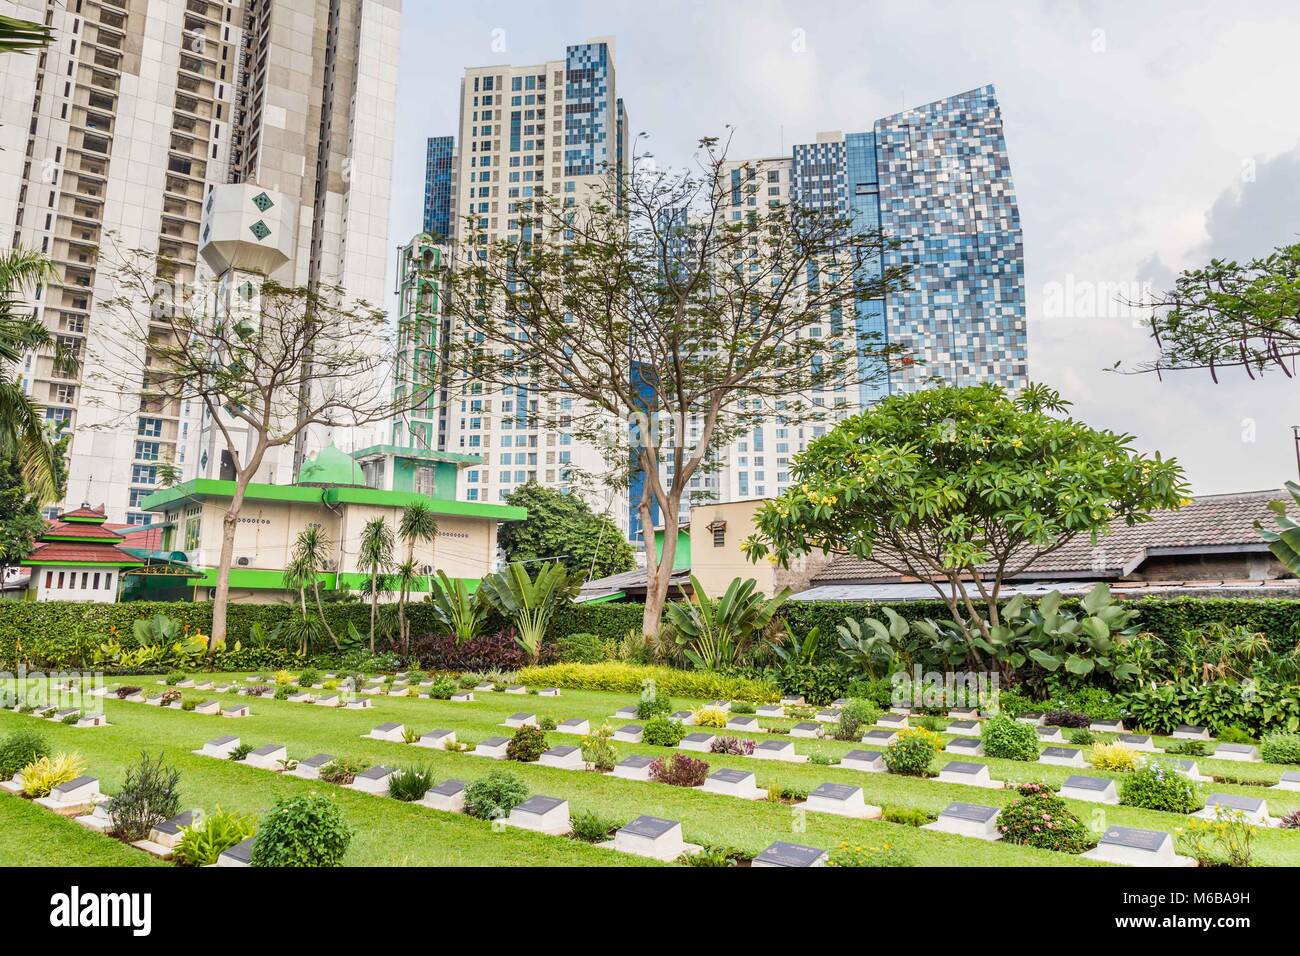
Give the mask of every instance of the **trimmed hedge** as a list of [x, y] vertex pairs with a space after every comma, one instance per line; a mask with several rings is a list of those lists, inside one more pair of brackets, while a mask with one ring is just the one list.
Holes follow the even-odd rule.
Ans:
[[598, 664], [580, 664], [574, 663], [527, 667], [519, 671], [518, 681], [526, 684], [577, 689], [640, 693], [644, 680], [653, 680], [658, 694], [673, 697], [704, 699], [741, 699], [759, 703], [773, 702], [779, 699], [781, 690], [769, 682], [742, 677], [653, 666], [636, 665], [618, 662], [609, 662]]

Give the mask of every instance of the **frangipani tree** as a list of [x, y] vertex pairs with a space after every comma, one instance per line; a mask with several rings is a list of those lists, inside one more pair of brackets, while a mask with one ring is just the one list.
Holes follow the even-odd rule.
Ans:
[[1032, 384], [1014, 398], [994, 384], [969, 387], [944, 387], [892, 396], [812, 442], [791, 464], [797, 484], [757, 512], [757, 533], [743, 544], [751, 560], [769, 556], [782, 563], [813, 551], [844, 553], [872, 561], [885, 570], [929, 583], [946, 605], [966, 651], [992, 648], [1004, 635], [1000, 597], [1005, 581], [1082, 534], [1098, 543], [1116, 520], [1131, 525], [1151, 520], [1154, 510], [1180, 508], [1189, 491], [1177, 461], [1134, 451], [1131, 436], [1093, 428], [1064, 414], [1069, 405], [1051, 388]]

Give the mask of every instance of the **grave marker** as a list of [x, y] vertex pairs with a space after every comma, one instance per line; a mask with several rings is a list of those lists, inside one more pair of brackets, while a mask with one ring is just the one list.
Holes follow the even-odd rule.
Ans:
[[1115, 780], [1109, 778], [1073, 775], [1066, 779], [1059, 792], [1061, 797], [1109, 805], [1118, 805], [1119, 797]]
[[430, 808], [450, 812], [462, 812], [464, 808], [466, 783], [460, 780], [449, 779], [429, 789], [421, 800], [417, 802]]
[[992, 842], [1000, 840], [1002, 836], [996, 827], [999, 808], [960, 802], [952, 802], [941, 813], [938, 820], [922, 827], [924, 829], [961, 835]]
[[993, 780], [990, 776], [988, 766], [980, 763], [960, 761], [949, 761], [941, 770], [937, 778], [939, 782], [956, 783], [990, 789], [1002, 789], [1005, 781]]
[[396, 769], [380, 765], [368, 768], [358, 773], [355, 777], [353, 783], [347, 786], [351, 789], [374, 795], [385, 795], [388, 791], [389, 780], [396, 773]]
[[841, 759], [839, 766], [844, 768], [857, 770], [865, 772], [885, 772], [886, 768], [883, 758], [883, 753], [875, 750], [854, 749], [846, 753]]
[[1124, 865], [1159, 867], [1178, 867], [1195, 866], [1195, 861], [1175, 854], [1172, 837], [1168, 833], [1117, 826], [1108, 827], [1095, 848], [1081, 855], [1086, 858]]
[[796, 738], [819, 738], [821, 735], [821, 728], [816, 722], [800, 721], [790, 729], [789, 736]]
[[751, 867], [825, 867], [828, 855], [826, 851], [818, 848], [778, 841], [772, 844], [759, 854], [752, 862]]
[[790, 762], [806, 762], [808, 759], [806, 755], [796, 755], [794, 744], [787, 740], [766, 740], [757, 744], [752, 755], [754, 758]]
[[325, 753], [319, 753], [299, 762], [288, 774], [305, 779], [319, 779], [322, 768], [336, 759], [333, 755]]
[[636, 743], [641, 743], [643, 738], [643, 729], [642, 725], [634, 724], [627, 724], [615, 730], [612, 736], [613, 741]]
[[531, 797], [514, 808], [504, 822], [507, 825], [558, 836], [567, 834], [571, 830], [568, 801], [558, 798], [538, 795]]
[[415, 743], [416, 746], [434, 749], [446, 749], [449, 744], [457, 743], [456, 731], [447, 729], [435, 729], [424, 733]]
[[405, 725], [395, 722], [386, 722], [373, 728], [367, 736], [371, 739], [394, 742], [400, 742], [404, 741]]
[[944, 748], [945, 752], [958, 753], [968, 756], [983, 756], [985, 752], [981, 738], [962, 738], [958, 737], [950, 741]]
[[478, 742], [472, 750], [467, 752], [473, 755], [500, 760], [508, 759], [506, 750], [509, 743], [509, 738], [498, 736], [493, 736]]
[[626, 758], [617, 764], [612, 771], [613, 776], [625, 779], [644, 781], [650, 781], [649, 768], [653, 758], [640, 755], [634, 755]]
[[579, 735], [585, 735], [590, 733], [590, 725], [588, 720], [581, 718], [570, 718], [558, 723], [556, 732]]
[[1215, 758], [1242, 762], [1259, 762], [1260, 758], [1257, 748], [1251, 745], [1231, 744], [1219, 744], [1211, 756]]
[[699, 852], [701, 847], [683, 842], [680, 822], [643, 815], [636, 818], [618, 830], [612, 840], [597, 844], [603, 847], [635, 855], [647, 857], [666, 862], [670, 862], [685, 854]]
[[585, 770], [585, 765], [580, 748], [573, 746], [563, 745], [550, 748], [541, 754], [538, 761], [539, 765], [560, 769], [573, 770]]
[[751, 772], [736, 769], [724, 768], [711, 773], [699, 789], [707, 792], [732, 796], [750, 800], [766, 799], [767, 791], [756, 788], [756, 776]]
[[1061, 747], [1047, 747], [1042, 752], [1038, 762], [1047, 764], [1076, 767], [1082, 767], [1086, 766], [1081, 750], [1075, 748]]
[[882, 815], [881, 807], [865, 804], [862, 791], [860, 787], [836, 783], [824, 783], [811, 792], [806, 801], [793, 805], [814, 812], [826, 813], [860, 819], [876, 819]]
[[697, 732], [686, 735], [678, 745], [680, 749], [701, 752], [710, 752], [712, 743], [715, 739], [715, 734], [704, 732]]

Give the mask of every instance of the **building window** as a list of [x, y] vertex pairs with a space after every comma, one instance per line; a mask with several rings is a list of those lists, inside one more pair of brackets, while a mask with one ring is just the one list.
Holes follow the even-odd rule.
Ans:
[[145, 418], [141, 417], [138, 422], [137, 434], [142, 436], [153, 437], [159, 437], [162, 433], [162, 420], [154, 418]]
[[415, 490], [416, 494], [429, 497], [433, 497], [434, 489], [434, 468], [427, 466], [421, 466], [416, 469], [415, 478]]
[[160, 442], [154, 441], [135, 441], [135, 458], [140, 461], [145, 461], [150, 462], [159, 460], [160, 454]]
[[713, 536], [713, 543], [714, 547], [725, 547], [725, 539], [726, 523], [723, 521], [714, 521], [708, 526]]

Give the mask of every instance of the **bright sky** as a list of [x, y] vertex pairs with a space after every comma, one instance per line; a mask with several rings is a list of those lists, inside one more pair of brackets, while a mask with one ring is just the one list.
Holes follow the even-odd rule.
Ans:
[[733, 157], [776, 155], [824, 130], [864, 131], [880, 116], [992, 82], [1000, 99], [1024, 231], [1031, 377], [1059, 388], [1089, 424], [1133, 433], [1140, 448], [1180, 458], [1198, 494], [1273, 488], [1297, 474], [1290, 425], [1300, 423], [1300, 383], [1276, 373], [1261, 383], [1234, 372], [1216, 386], [1205, 373], [1183, 373], [1171, 379], [1116, 375], [1103, 369], [1151, 357], [1150, 342], [1116, 299], [1147, 281], [1162, 289], [1176, 272], [1215, 257], [1248, 258], [1300, 239], [1300, 20], [1293, 0], [1270, 2], [909, 2], [726, 0], [703, 2], [405, 2], [391, 245], [406, 241], [421, 228], [424, 138], [456, 132], [458, 83], [465, 67], [501, 63], [531, 64], [562, 57], [565, 45], [597, 36], [615, 36], [618, 85], [635, 133], [644, 131], [660, 164], [688, 162], [696, 139], [736, 126]]

